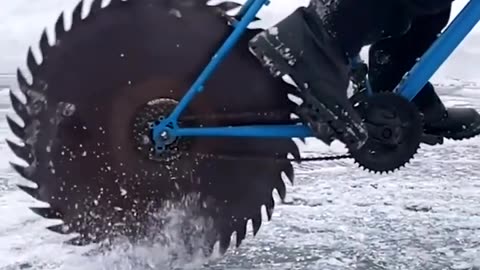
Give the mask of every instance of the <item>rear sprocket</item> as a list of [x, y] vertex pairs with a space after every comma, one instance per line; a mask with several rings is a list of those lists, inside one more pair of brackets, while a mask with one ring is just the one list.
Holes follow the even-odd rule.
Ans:
[[[214, 222], [207, 245], [212, 246], [215, 241], [220, 241], [222, 250], [227, 250], [232, 232], [236, 232], [238, 246], [245, 237], [247, 221], [251, 220], [256, 233], [262, 224], [261, 207], [265, 205], [270, 219], [274, 204], [272, 191], [276, 189], [284, 198], [285, 185], [281, 177], [283, 173], [293, 180], [293, 166], [286, 158], [291, 153], [298, 157], [298, 148], [291, 139], [198, 138], [178, 142], [176, 156], [164, 157], [152, 156], [152, 149], [144, 135], [150, 122], [154, 121], [179, 101], [216, 51], [232, 30], [222, 16], [224, 11], [217, 7], [207, 6], [203, 0], [170, 1], [166, 0], [140, 0], [128, 1], [114, 0], [102, 9], [100, 0], [94, 0], [87, 18], [81, 19], [83, 1], [74, 9], [71, 29], [65, 31], [63, 15], [58, 19], [55, 29], [55, 44], [50, 45], [44, 32], [40, 42], [43, 62], [39, 65], [30, 51], [27, 61], [33, 80], [29, 85], [20, 71], [17, 76], [20, 88], [27, 100], [25, 104], [12, 94], [12, 106], [25, 123], [23, 127], [9, 119], [10, 128], [24, 142], [23, 146], [9, 143], [15, 153], [29, 163], [29, 167], [13, 166], [21, 175], [37, 184], [37, 188], [20, 187], [40, 201], [47, 202], [51, 207], [32, 209], [43, 217], [63, 220], [63, 225], [48, 228], [59, 233], [80, 233], [72, 243], [81, 244], [97, 242], [121, 235], [135, 240], [148, 234], [151, 216], [163, 207], [168, 200], [179, 201], [189, 193], [200, 194], [198, 205], [209, 205], [200, 214], [213, 218]], [[256, 33], [249, 29], [204, 88], [203, 92], [193, 101], [180, 121], [191, 126], [208, 126], [248, 124], [276, 124], [288, 122], [295, 106], [286, 95], [294, 89], [280, 79], [272, 78], [248, 51], [247, 43]], [[273, 157], [272, 160], [224, 160], [180, 154], [186, 151], [203, 153]], [[188, 117], [194, 115], [227, 115], [235, 115], [239, 117], [195, 118], [187, 122]], [[246, 113], [258, 115], [247, 119], [241, 116]], [[272, 121], [264, 118], [266, 114], [273, 115]], [[157, 106], [159, 99], [166, 101]], [[285, 158], [280, 162], [274, 158]]]

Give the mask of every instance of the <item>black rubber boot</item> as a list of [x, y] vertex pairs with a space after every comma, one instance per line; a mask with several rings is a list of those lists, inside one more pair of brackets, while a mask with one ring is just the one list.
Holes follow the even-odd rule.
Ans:
[[349, 84], [349, 65], [346, 56], [340, 49], [338, 44], [322, 28], [314, 29], [306, 22], [304, 9], [302, 7], [274, 27], [256, 36], [250, 43], [251, 50], [271, 72], [273, 76], [289, 75], [300, 91], [299, 96], [303, 98], [303, 103], [298, 112], [301, 119], [310, 126], [317, 137], [329, 145], [333, 139], [338, 139], [344, 143], [350, 148], [357, 149], [362, 146], [367, 138], [367, 132], [361, 120], [348, 100], [346, 91]]
[[458, 140], [468, 139], [476, 136], [480, 134], [480, 115], [475, 109], [471, 108], [447, 108], [444, 116], [441, 121], [426, 123], [425, 128], [425, 133], [445, 137], [443, 138]]
[[415, 98], [413, 101], [424, 115], [425, 124], [424, 129], [426, 134], [441, 136], [448, 139], [460, 140], [474, 137], [480, 134], [480, 115], [474, 108], [446, 108], [436, 93], [435, 93], [433, 85], [429, 83], [424, 88]]
[[[434, 42], [441, 31], [447, 24], [449, 20], [451, 9], [444, 6], [448, 1], [443, 0], [437, 4], [444, 8], [435, 13], [419, 16], [414, 19], [409, 30], [403, 35], [396, 37], [382, 40], [372, 45], [369, 52], [369, 77], [370, 83], [374, 92], [390, 91], [395, 88], [407, 71], [411, 69], [416, 62], [416, 59], [422, 56]], [[432, 84], [428, 83], [413, 100], [424, 116], [425, 128], [425, 133], [446, 138], [459, 140], [473, 137], [480, 134], [480, 115], [476, 110], [469, 108], [446, 108], [436, 93]]]

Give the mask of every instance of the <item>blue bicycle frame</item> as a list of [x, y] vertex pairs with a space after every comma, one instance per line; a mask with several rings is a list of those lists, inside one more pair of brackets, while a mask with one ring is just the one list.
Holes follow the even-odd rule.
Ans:
[[[213, 57], [194, 83], [169, 116], [153, 128], [153, 137], [156, 143], [157, 150], [161, 151], [165, 146], [165, 139], [183, 136], [188, 137], [194, 136], [211, 137], [240, 137], [273, 138], [303, 138], [312, 137], [313, 133], [308, 127], [302, 124], [280, 125], [270, 125], [266, 126], [256, 125], [231, 127], [191, 128], [180, 128], [177, 124], [178, 118], [194, 97], [202, 91], [204, 85], [238, 40], [263, 6], [269, 4], [269, 0], [248, 0], [242, 7], [237, 16], [239, 20], [233, 23], [234, 30]], [[395, 93], [403, 96], [409, 100], [413, 99], [422, 89], [438, 69], [475, 26], [480, 19], [480, 0], [470, 0], [468, 3], [432, 46], [405, 76], [395, 89]]]

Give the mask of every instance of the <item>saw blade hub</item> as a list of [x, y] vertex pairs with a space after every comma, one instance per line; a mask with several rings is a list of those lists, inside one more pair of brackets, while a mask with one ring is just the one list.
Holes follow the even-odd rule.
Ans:
[[160, 133], [158, 137], [157, 138], [153, 137], [153, 134], [154, 128], [151, 128], [152, 139], [155, 145], [155, 150], [157, 154], [161, 154], [164, 150], [165, 151], [168, 146], [174, 143], [179, 139], [178, 137], [173, 135], [173, 131], [171, 126], [170, 128], [168, 124]]
[[[167, 155], [170, 156], [179, 150], [180, 143], [178, 137], [174, 135], [174, 131], [175, 125], [167, 117], [178, 103], [176, 100], [165, 98], [160, 98], [148, 102], [137, 111], [133, 126], [133, 134], [137, 145], [137, 149], [147, 155], [150, 159], [157, 160], [164, 160]], [[154, 131], [154, 130], [160, 126], [162, 128], [156, 137]]]

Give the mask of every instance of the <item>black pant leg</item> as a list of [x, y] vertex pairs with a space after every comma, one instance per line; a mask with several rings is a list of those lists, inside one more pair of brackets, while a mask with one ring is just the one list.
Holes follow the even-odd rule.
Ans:
[[419, 15], [433, 14], [437, 14], [444, 11], [449, 8], [454, 0], [403, 0], [412, 12], [413, 13]]
[[357, 55], [363, 47], [377, 41], [385, 35], [399, 35], [405, 32], [408, 28], [413, 17], [404, 0], [339, 0], [335, 1], [327, 0], [311, 0], [306, 9], [306, 22], [312, 29], [315, 36], [315, 28], [322, 28], [338, 42], [340, 47], [348, 57], [353, 57]]
[[420, 16], [414, 19], [410, 28], [404, 35], [381, 40], [375, 43], [370, 47], [369, 54], [369, 77], [373, 90], [377, 92], [384, 91], [392, 91], [400, 81], [404, 74], [410, 70], [415, 64], [417, 60], [424, 54], [437, 38], [438, 35], [448, 23], [450, 16], [451, 9], [450, 8], [437, 14]]

